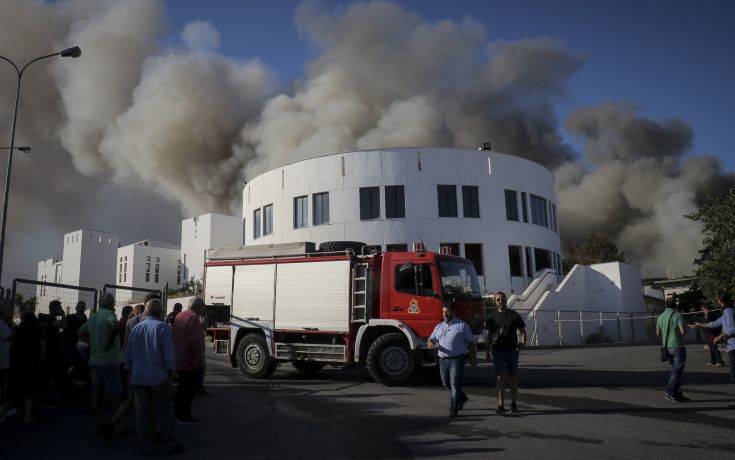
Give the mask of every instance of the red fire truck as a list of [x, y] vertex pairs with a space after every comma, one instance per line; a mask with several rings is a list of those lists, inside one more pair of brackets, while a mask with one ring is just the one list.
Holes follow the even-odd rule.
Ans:
[[230, 305], [230, 355], [232, 363], [248, 378], [268, 378], [279, 363], [290, 362], [301, 372], [314, 373], [326, 365], [364, 365], [376, 381], [390, 386], [406, 383], [420, 366], [434, 366], [435, 354], [427, 348], [427, 338], [442, 319], [441, 308], [445, 302], [454, 301], [458, 317], [468, 322], [476, 335], [482, 327], [483, 309], [479, 285], [474, 267], [470, 261], [456, 256], [425, 251], [422, 244], [414, 244], [414, 252], [394, 252], [382, 253], [369, 250], [364, 244], [351, 242], [329, 242], [320, 244], [318, 251], [313, 243], [294, 243], [215, 249], [210, 250], [205, 264], [204, 295], [207, 304]]

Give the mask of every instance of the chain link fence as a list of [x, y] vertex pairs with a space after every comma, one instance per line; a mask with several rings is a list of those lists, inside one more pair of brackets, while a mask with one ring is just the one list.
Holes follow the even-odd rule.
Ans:
[[[650, 344], [656, 344], [661, 343], [655, 333], [658, 315], [654, 315], [643, 312], [630, 312], [543, 310], [532, 312], [518, 310], [526, 322], [529, 346], [574, 346], [605, 343]], [[686, 338], [689, 343], [698, 342], [702, 340], [700, 331], [686, 328], [687, 334]], [[694, 320], [685, 316], [685, 321]]]
[[128, 305], [134, 306], [138, 304], [144, 304], [147, 297], [151, 295], [155, 295], [162, 301], [164, 308], [164, 316], [166, 313], [166, 290], [161, 290], [133, 287], [107, 284], [103, 287], [102, 294], [108, 293], [112, 294], [115, 299], [118, 310], [122, 308], [123, 305]]
[[12, 285], [9, 317], [17, 318], [22, 310], [33, 307], [37, 313], [49, 313], [49, 303], [55, 300], [60, 301], [66, 314], [73, 313], [78, 302], [83, 300], [88, 308], [95, 309], [97, 305], [98, 294], [97, 290], [93, 288], [54, 283], [24, 279], [15, 279]]

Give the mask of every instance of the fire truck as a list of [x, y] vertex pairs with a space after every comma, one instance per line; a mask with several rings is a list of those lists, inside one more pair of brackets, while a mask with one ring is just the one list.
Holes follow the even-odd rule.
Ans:
[[469, 323], [475, 335], [481, 332], [483, 316], [482, 298], [475, 268], [469, 260], [448, 254], [428, 252], [422, 243], [415, 243], [412, 252], [379, 252], [357, 242], [325, 242], [316, 249], [314, 243], [292, 243], [211, 249], [205, 264], [204, 295], [206, 304], [230, 305], [230, 338], [228, 351], [232, 364], [249, 378], [260, 379], [268, 378], [280, 363], [289, 362], [302, 373], [315, 373], [327, 365], [364, 366], [375, 381], [388, 385], [400, 385], [408, 382], [419, 369], [436, 365], [435, 353], [427, 348], [427, 340], [434, 328], [442, 319], [442, 306], [447, 302], [454, 302], [458, 317]]

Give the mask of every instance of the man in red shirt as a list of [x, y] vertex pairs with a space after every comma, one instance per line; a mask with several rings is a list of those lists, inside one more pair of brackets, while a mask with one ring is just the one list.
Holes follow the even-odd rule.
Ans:
[[202, 327], [201, 318], [204, 314], [205, 306], [203, 299], [197, 297], [190, 300], [188, 309], [176, 315], [173, 325], [173, 337], [175, 353], [175, 365], [179, 381], [176, 397], [175, 414], [178, 423], [187, 425], [199, 423], [191, 414], [191, 406], [199, 385], [199, 375], [202, 370], [205, 345], [205, 335]]

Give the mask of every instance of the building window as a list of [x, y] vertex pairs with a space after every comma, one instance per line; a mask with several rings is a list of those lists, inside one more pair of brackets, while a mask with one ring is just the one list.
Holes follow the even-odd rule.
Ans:
[[479, 199], [478, 186], [462, 186], [463, 208], [463, 216], [466, 218], [480, 218]]
[[510, 273], [510, 277], [523, 277], [522, 262], [522, 256], [521, 252], [522, 248], [519, 246], [508, 246]]
[[119, 276], [119, 281], [117, 282], [121, 283], [122, 281], [122, 273], [120, 273]]
[[123, 281], [126, 282], [127, 280], [127, 273], [124, 273], [123, 276]]
[[261, 209], [256, 209], [253, 213], [253, 239], [257, 239], [260, 238], [261, 234], [261, 224], [262, 226], [261, 217]]
[[553, 264], [552, 260], [551, 251], [546, 250], [538, 248], [534, 248], [534, 252], [536, 269], [538, 271], [545, 269], [553, 269]]
[[512, 221], [518, 221], [517, 192], [512, 190], [505, 190], [505, 196], [506, 216], [507, 220]]
[[557, 262], [557, 272], [559, 276], [563, 276], [563, 265], [561, 256], [558, 254], [556, 254]]
[[522, 215], [523, 221], [524, 223], [528, 223], [527, 201], [527, 195], [525, 192], [521, 192], [521, 199]]
[[[146, 282], [150, 282], [150, 262], [148, 262], [146, 263], [145, 272], [145, 280]], [[148, 258], [149, 260], [149, 257]]]
[[526, 272], [528, 277], [533, 277], [534, 273], [533, 267], [532, 264], [532, 256], [531, 247], [525, 247], [526, 265]]
[[456, 185], [437, 185], [438, 213], [439, 217], [457, 217]]
[[386, 247], [386, 252], [408, 252], [408, 245], [406, 244], [387, 244]]
[[440, 252], [444, 252], [445, 248], [447, 248], [448, 252], [448, 254], [455, 256], [460, 256], [460, 244], [458, 243], [440, 243]]
[[380, 191], [379, 187], [368, 187], [364, 188], [360, 188], [360, 219], [365, 220], [378, 219], [380, 216]]
[[386, 218], [405, 218], [405, 204], [404, 185], [396, 185], [394, 186], [385, 186], [385, 198]]
[[268, 205], [263, 207], [264, 218], [263, 227], [263, 236], [271, 235], [273, 232], [273, 204]]
[[293, 222], [294, 228], [302, 228], [308, 226], [308, 197], [306, 196], [294, 197], [294, 220]]
[[154, 266], [154, 282], [157, 283], [159, 282], [159, 265], [157, 262]]
[[531, 203], [531, 207], [532, 223], [540, 226], [548, 227], [548, 220], [546, 206], [546, 200], [542, 198], [532, 194], [530, 196]]
[[160, 262], [160, 258], [159, 257], [155, 257], [155, 262]]
[[322, 193], [317, 193], [313, 195], [313, 225], [321, 225], [329, 223], [329, 192], [324, 192]]
[[177, 286], [181, 284], [181, 260], [177, 260], [177, 280], [176, 282]]
[[557, 217], [557, 207], [553, 203], [551, 207], [552, 219], [554, 223], [554, 231], [558, 233], [559, 229], [559, 227]]
[[465, 243], [465, 258], [471, 261], [475, 268], [476, 272], [478, 276], [484, 276], [483, 257], [482, 244], [470, 243]]
[[146, 256], [146, 261], [148, 261], [148, 263], [151, 259], [151, 257], [150, 256]]

